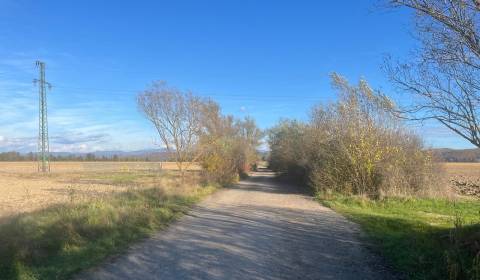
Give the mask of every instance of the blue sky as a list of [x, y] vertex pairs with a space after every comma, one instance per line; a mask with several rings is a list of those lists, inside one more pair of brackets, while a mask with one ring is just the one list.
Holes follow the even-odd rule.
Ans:
[[[335, 95], [330, 86], [329, 73], [336, 71], [354, 82], [363, 76], [374, 86], [390, 92], [391, 88], [380, 67], [386, 53], [402, 59], [411, 52], [414, 42], [411, 37], [411, 18], [407, 11], [393, 11], [378, 7], [379, 0], [349, 1], [208, 1], [60, 1], [0, 0], [0, 151], [11, 150], [34, 151], [36, 147], [38, 104], [38, 94], [31, 81], [38, 75], [33, 63], [39, 58], [47, 63], [47, 78], [54, 87], [48, 96], [51, 150], [58, 151], [135, 150], [155, 147], [159, 143], [151, 126], [136, 109], [135, 95], [155, 80], [164, 80], [173, 86], [211, 97], [221, 104], [224, 112], [240, 117], [253, 116], [262, 128], [268, 128], [281, 118], [306, 119], [312, 105], [333, 100]], [[472, 146], [439, 125], [429, 124], [423, 127], [415, 126], [425, 137], [427, 144], [436, 147], [466, 148]]]

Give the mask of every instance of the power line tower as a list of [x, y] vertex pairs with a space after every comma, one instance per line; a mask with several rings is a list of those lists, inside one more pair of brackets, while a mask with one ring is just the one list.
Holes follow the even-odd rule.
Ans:
[[39, 124], [38, 147], [38, 152], [37, 156], [38, 164], [38, 172], [50, 172], [50, 163], [48, 131], [47, 110], [47, 97], [46, 95], [47, 85], [50, 90], [51, 88], [51, 84], [45, 81], [45, 63], [40, 61], [36, 61], [36, 65], [39, 69], [39, 79], [35, 79], [33, 83], [38, 83], [39, 89]]

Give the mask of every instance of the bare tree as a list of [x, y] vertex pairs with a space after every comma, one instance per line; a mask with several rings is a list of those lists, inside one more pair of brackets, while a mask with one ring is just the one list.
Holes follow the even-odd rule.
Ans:
[[137, 96], [137, 102], [139, 109], [154, 125], [158, 133], [161, 140], [169, 153], [173, 154], [178, 167], [182, 174], [191, 164], [197, 160], [200, 155], [201, 151], [198, 147], [199, 136], [202, 132], [202, 112], [204, 112], [208, 102], [187, 92], [183, 92], [175, 88], [168, 87], [165, 82], [158, 81], [153, 83], [151, 87]]
[[480, 58], [479, 1], [472, 0], [389, 0], [389, 4], [395, 7], [406, 7], [415, 11], [416, 36], [421, 46], [410, 62], [406, 63], [392, 63], [389, 58], [385, 65], [390, 78], [400, 89], [411, 94], [413, 104], [397, 108], [402, 117], [413, 120], [436, 120], [476, 146], [480, 147], [479, 113], [480, 91]]

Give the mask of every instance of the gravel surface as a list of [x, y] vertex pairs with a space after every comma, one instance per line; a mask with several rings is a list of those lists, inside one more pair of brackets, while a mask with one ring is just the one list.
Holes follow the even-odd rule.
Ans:
[[220, 191], [203, 201], [188, 214], [157, 235], [132, 247], [123, 255], [112, 258], [98, 267], [79, 275], [77, 279], [266, 279], [270, 280], [279, 279], [395, 279], [380, 258], [366, 249], [366, 244], [361, 241], [359, 229], [356, 225], [288, 185], [278, 183], [270, 172], [259, 172], [237, 185]]

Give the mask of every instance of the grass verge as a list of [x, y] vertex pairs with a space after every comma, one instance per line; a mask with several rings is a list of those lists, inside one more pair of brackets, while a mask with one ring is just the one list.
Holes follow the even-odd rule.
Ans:
[[359, 197], [332, 196], [326, 197], [317, 197], [325, 205], [344, 215], [360, 225], [367, 236], [376, 246], [389, 262], [409, 279], [480, 279], [480, 223], [480, 201], [468, 200], [453, 202], [441, 199], [395, 198], [390, 198], [379, 201], [374, 201]]
[[32, 213], [26, 214], [0, 222], [0, 279], [66, 279], [81, 270], [93, 266], [110, 255], [122, 251], [132, 242], [148, 236], [165, 226], [185, 212], [196, 202], [201, 198], [214, 191], [215, 187], [199, 187], [187, 195], [167, 195], [160, 189], [156, 188], [130, 191], [79, 204], [69, 204], [52, 207]]

